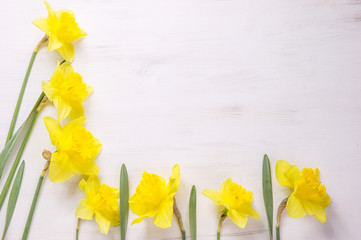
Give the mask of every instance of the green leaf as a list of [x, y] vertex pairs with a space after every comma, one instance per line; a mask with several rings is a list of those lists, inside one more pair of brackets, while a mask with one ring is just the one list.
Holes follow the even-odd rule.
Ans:
[[262, 179], [263, 191], [263, 193], [264, 203], [266, 211], [268, 223], [270, 240], [274, 239], [273, 238], [273, 201], [272, 184], [271, 171], [270, 162], [268, 157], [265, 153], [263, 161], [262, 174], [263, 181]]
[[0, 195], [0, 210], [2, 207], [8, 192], [10, 186], [21, 158], [27, 143], [32, 130], [35, 122], [39, 113], [39, 112], [36, 111], [32, 116], [32, 118], [22, 142], [14, 161], [11, 169], [4, 185]]
[[22, 161], [21, 165], [18, 171], [17, 172], [13, 185], [11, 190], [7, 208], [6, 216], [6, 220], [4, 229], [2, 237], [2, 240], [5, 238], [6, 234], [8, 229], [14, 212], [18, 197], [22, 181], [24, 171], [25, 163], [26, 162]]
[[189, 220], [190, 228], [191, 240], [196, 240], [197, 234], [197, 223], [196, 204], [197, 201], [196, 196], [196, 188], [193, 184], [191, 191], [189, 203]]
[[124, 164], [122, 164], [120, 174], [120, 226], [121, 240], [125, 240], [126, 238], [126, 233], [128, 224], [129, 208], [129, 188], [128, 175], [126, 167]]
[[16, 132], [10, 139], [6, 144], [0, 154], [0, 180], [4, 169], [8, 159], [18, 139], [21, 134], [22, 130], [24, 127], [26, 123], [26, 121], [25, 121]]

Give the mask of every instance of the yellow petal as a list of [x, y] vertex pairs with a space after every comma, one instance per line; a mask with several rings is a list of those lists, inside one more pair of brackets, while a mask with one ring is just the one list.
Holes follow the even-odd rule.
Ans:
[[164, 201], [158, 211], [153, 221], [155, 225], [161, 228], [167, 228], [171, 226], [172, 225], [173, 209], [173, 199], [171, 196], [169, 199]]
[[99, 169], [95, 162], [91, 161], [85, 161], [82, 159], [72, 159], [74, 173], [86, 175], [96, 175], [99, 173]]
[[303, 217], [308, 214], [307, 213], [304, 208], [301, 199], [294, 194], [291, 194], [287, 202], [286, 208], [287, 210], [288, 215], [293, 218], [298, 218]]
[[85, 193], [86, 191], [87, 183], [85, 179], [82, 179], [79, 184], [80, 189]]
[[57, 113], [58, 121], [61, 121], [66, 118], [69, 114], [71, 110], [71, 107], [62, 99], [64, 98], [59, 97], [55, 97], [53, 100], [53, 102], [57, 110]]
[[221, 195], [225, 194], [226, 189], [233, 183], [234, 183], [233, 179], [229, 177], [228, 179], [224, 181], [221, 187], [220, 192]]
[[178, 164], [176, 166], [175, 164], [172, 170], [172, 174], [170, 178], [169, 179], [169, 183], [167, 185], [168, 191], [170, 195], [174, 196], [176, 193], [179, 187], [180, 177], [180, 168]]
[[86, 90], [88, 94], [88, 95], [92, 93], [94, 91], [92, 87], [90, 85], [86, 84]]
[[202, 195], [203, 194], [210, 199], [217, 205], [222, 205], [224, 204], [222, 200], [222, 198], [219, 192], [215, 190], [207, 189], [206, 189], [202, 191]]
[[308, 215], [314, 215], [316, 219], [320, 221], [322, 223], [326, 222], [327, 220], [325, 211], [321, 204], [308, 201], [304, 201], [303, 204], [304, 208]]
[[52, 102], [53, 100], [54, 93], [54, 89], [51, 84], [52, 83], [43, 81], [42, 84], [42, 89], [45, 94], [50, 101]]
[[110, 225], [110, 221], [107, 219], [101, 214], [97, 212], [95, 214], [95, 219], [98, 225], [100, 232], [104, 233], [102, 234], [107, 234], [109, 230]]
[[32, 23], [36, 26], [41, 30], [47, 34], [48, 34], [49, 30], [49, 26], [47, 21], [46, 18], [41, 18], [43, 17], [39, 18], [33, 21]]
[[142, 217], [137, 218], [132, 221], [131, 225], [139, 223], [143, 221], [145, 217], [146, 216], [142, 216]]
[[62, 47], [63, 43], [59, 40], [57, 36], [53, 34], [50, 34], [49, 38], [48, 51], [50, 52], [59, 48]]
[[292, 188], [294, 188], [296, 184], [300, 172], [297, 166], [293, 165], [293, 166], [287, 162], [283, 160], [279, 160], [276, 164], [276, 178], [280, 185], [284, 186], [288, 186]]
[[80, 117], [76, 119], [75, 119], [68, 123], [64, 126], [63, 131], [67, 133], [70, 132], [70, 134], [73, 130], [75, 128], [83, 125], [86, 120], [86, 118], [84, 117]]
[[74, 53], [74, 48], [72, 44], [73, 43], [63, 43], [63, 45], [59, 48], [57, 50], [64, 59], [69, 62], [72, 62], [74, 58], [75, 52]]
[[70, 66], [72, 65], [66, 62], [61, 65], [60, 65], [58, 61], [59, 66], [59, 70], [63, 72], [64, 76], [65, 79], [69, 74], [74, 73], [74, 70], [72, 66]]
[[247, 205], [245, 206], [240, 207], [242, 208], [235, 210], [241, 215], [249, 216], [255, 219], [259, 219], [261, 218], [258, 212], [249, 205]]
[[87, 185], [85, 193], [86, 193], [87, 198], [94, 196], [98, 193], [101, 186], [101, 184], [99, 178], [95, 175], [91, 176], [90, 175], [87, 181]]
[[76, 119], [80, 117], [84, 116], [84, 109], [81, 103], [76, 103], [71, 105], [71, 110], [69, 114], [69, 117], [72, 119]]
[[79, 31], [80, 29], [80, 37], [84, 37], [87, 36], [87, 33], [85, 32], [86, 31], [80, 28]]
[[46, 127], [48, 131], [50, 136], [51, 142], [53, 145], [57, 145], [58, 139], [62, 132], [62, 128], [60, 124], [54, 119], [50, 117], [44, 117], [43, 119]]
[[86, 201], [82, 199], [77, 208], [75, 212], [75, 215], [77, 218], [91, 220], [93, 219], [94, 212], [92, 208], [88, 205]]
[[69, 180], [74, 174], [72, 170], [72, 164], [69, 160], [67, 155], [64, 153], [60, 152], [56, 152], [52, 154], [52, 156], [49, 168], [49, 179], [53, 182], [63, 182]]
[[238, 227], [243, 228], [246, 226], [248, 219], [246, 216], [242, 215], [239, 214], [236, 210], [232, 209], [227, 212], [227, 215]]
[[44, 3], [46, 6], [48, 13], [48, 20], [53, 21], [57, 20], [56, 19], [56, 13], [46, 1], [44, 1]]

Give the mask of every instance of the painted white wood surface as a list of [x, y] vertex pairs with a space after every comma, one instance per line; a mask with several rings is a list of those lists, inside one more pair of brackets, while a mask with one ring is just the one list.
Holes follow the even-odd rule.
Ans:
[[[223, 239], [267, 239], [267, 223], [262, 199], [261, 168], [263, 154], [268, 152], [273, 168], [277, 159], [284, 159], [301, 167], [319, 167], [322, 179], [333, 202], [327, 211], [328, 221], [323, 225], [312, 217], [293, 219], [284, 214], [282, 234], [283, 239], [361, 239], [360, 229], [361, 197], [360, 185], [361, 103], [361, 0], [306, 0], [300, 1], [278, 0], [166, 0], [64, 0], [50, 2], [54, 9], [73, 9], [81, 26], [88, 32], [88, 36], [76, 45], [76, 55], [73, 66], [96, 91], [86, 102], [87, 128], [103, 142], [103, 148], [98, 160], [101, 181], [107, 184], [118, 186], [120, 163], [126, 163], [130, 177], [130, 190], [133, 194], [144, 170], [168, 177], [175, 162], [181, 165], [181, 184], [177, 197], [185, 223], [188, 229], [187, 213], [189, 193], [193, 183], [198, 188], [198, 231], [200, 240], [215, 239], [218, 213], [214, 204], [199, 193], [204, 188], [217, 189], [228, 176], [254, 192], [254, 206], [262, 217], [261, 221], [250, 219], [246, 229], [240, 229], [228, 220], [224, 223]], [[46, 9], [41, 1], [3, 1], [0, 17], [0, 84], [0, 137], [3, 144], [17, 96], [32, 50], [43, 33], [30, 23], [38, 17], [46, 16]], [[77, 185], [81, 177], [74, 177], [69, 182], [54, 184], [47, 179], [44, 184], [34, 218], [29, 239], [75, 239], [76, 220], [73, 214], [83, 194]], [[37, 180], [44, 163], [41, 154], [43, 149], [54, 150], [41, 118], [48, 115], [55, 116], [55, 108], [47, 107], [40, 116], [23, 157], [26, 161], [24, 180], [19, 200], [7, 239], [20, 239]], [[32, 72], [19, 119], [23, 120], [40, 93], [41, 80], [48, 80], [60, 56], [43, 48], [38, 55]], [[129, 227], [128, 239], [180, 239], [177, 223], [167, 230], [157, 229], [149, 218], [142, 223]], [[100, 234], [94, 221], [84, 221], [81, 225], [80, 239], [119, 239], [119, 227], [113, 227], [107, 236]], [[274, 178], [274, 200], [276, 205], [290, 192], [279, 185]], [[3, 208], [0, 214], [0, 230], [4, 226], [5, 212]], [[131, 213], [130, 220], [136, 217]]]

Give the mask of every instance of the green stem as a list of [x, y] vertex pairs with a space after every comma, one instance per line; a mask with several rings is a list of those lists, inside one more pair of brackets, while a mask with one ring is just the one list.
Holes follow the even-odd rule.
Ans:
[[227, 217], [226, 212], [224, 212], [221, 216], [219, 222], [217, 232], [217, 240], [220, 240], [220, 236], [222, 225], [224, 221]]
[[177, 219], [178, 224], [181, 232], [182, 238], [182, 240], [185, 240], [186, 238], [186, 234], [183, 224], [181, 214], [179, 210], [177, 204], [176, 199], [174, 196], [173, 208], [173, 212], [175, 216]]
[[277, 218], [276, 233], [276, 239], [279, 240], [280, 240], [280, 229], [281, 217], [283, 212], [286, 207], [288, 199], [288, 197], [284, 199], [280, 204], [278, 208], [277, 214]]
[[3, 188], [3, 189], [0, 195], [0, 209], [1, 209], [11, 184], [13, 178], [20, 161], [21, 158], [27, 143], [31, 132], [33, 128], [35, 122], [39, 113], [39, 111], [35, 111], [31, 120], [31, 121], [21, 145], [17, 154], [14, 162], [8, 176]]
[[17, 101], [14, 111], [11, 123], [9, 129], [6, 141], [6, 143], [9, 141], [13, 134], [15, 126], [18, 116], [20, 108], [23, 98], [24, 94], [27, 84], [33, 65], [35, 59], [40, 46], [48, 40], [48, 36], [44, 36], [39, 42], [33, 52], [30, 60], [28, 66], [22, 85]]
[[80, 239], [79, 238], [79, 232], [80, 222], [80, 218], [78, 218], [76, 232], [76, 240]]
[[6, 141], [6, 143], [9, 141], [13, 134], [15, 125], [16, 123], [23, 97], [28, 80], [30, 74], [37, 52], [34, 51], [32, 55], [26, 72], [22, 85], [17, 101], [15, 109], [13, 115], [11, 123], [9, 129]]
[[28, 216], [26, 224], [24, 230], [22, 238], [22, 240], [26, 240], [27, 239], [31, 224], [38, 198], [41, 188], [44, 177], [49, 167], [50, 162], [48, 161], [47, 161], [41, 174], [38, 181], [36, 191], [35, 191], [32, 203]]

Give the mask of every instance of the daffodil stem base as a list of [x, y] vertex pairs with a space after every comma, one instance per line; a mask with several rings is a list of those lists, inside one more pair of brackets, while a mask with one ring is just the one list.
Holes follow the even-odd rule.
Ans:
[[279, 240], [280, 240], [280, 226], [276, 226], [276, 239]]
[[219, 222], [217, 232], [217, 240], [220, 240], [220, 236], [222, 225], [225, 220], [227, 217], [226, 212], [224, 212], [221, 216], [219, 220]]
[[279, 240], [280, 240], [280, 226], [282, 214], [287, 205], [288, 197], [284, 199], [280, 204], [278, 208], [277, 214], [277, 218], [276, 233], [276, 239]]
[[76, 240], [80, 239], [79, 238], [79, 232], [80, 222], [80, 218], [78, 218], [76, 232]]
[[26, 224], [24, 230], [22, 238], [22, 240], [26, 240], [27, 239], [31, 224], [34, 212], [37, 202], [38, 198], [42, 185], [43, 180], [46, 173], [49, 167], [49, 161], [47, 161], [41, 174], [38, 181], [36, 191], [35, 191], [32, 203], [28, 216]]

